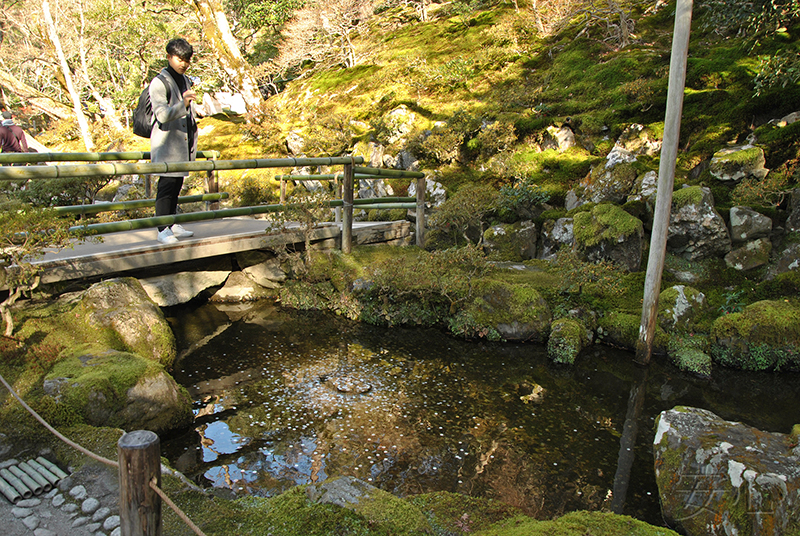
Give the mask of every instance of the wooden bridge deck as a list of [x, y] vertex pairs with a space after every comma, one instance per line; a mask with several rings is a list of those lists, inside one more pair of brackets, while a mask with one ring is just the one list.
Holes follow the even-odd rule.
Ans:
[[[45, 284], [66, 281], [121, 275], [137, 276], [137, 272], [156, 267], [166, 270], [173, 264], [206, 259], [251, 250], [270, 249], [284, 245], [301, 244], [305, 241], [296, 223], [277, 233], [267, 233], [269, 222], [265, 220], [245, 217], [202, 221], [183, 224], [186, 229], [195, 232], [193, 237], [180, 239], [178, 243], [166, 245], [157, 242], [155, 228], [120, 232], [102, 235], [102, 241], [92, 241], [76, 243], [73, 248], [48, 252], [34, 263], [43, 267], [41, 282]], [[352, 245], [384, 243], [405, 244], [410, 238], [413, 227], [409, 221], [388, 222], [353, 222]], [[340, 244], [341, 224], [327, 223], [312, 231], [312, 243], [318, 247], [332, 249]]]

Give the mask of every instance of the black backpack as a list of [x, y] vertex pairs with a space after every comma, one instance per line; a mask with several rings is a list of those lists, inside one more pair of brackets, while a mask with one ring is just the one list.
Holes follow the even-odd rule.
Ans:
[[[138, 136], [150, 139], [152, 129], [154, 124], [154, 120], [149, 92], [149, 83], [141, 93], [136, 107], [133, 113], [133, 133]], [[169, 84], [162, 78], [167, 89], [167, 99], [169, 102]], [[157, 76], [161, 77], [160, 72]]]

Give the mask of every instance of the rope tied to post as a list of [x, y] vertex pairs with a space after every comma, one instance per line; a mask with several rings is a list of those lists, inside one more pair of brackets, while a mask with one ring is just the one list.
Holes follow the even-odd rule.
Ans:
[[[72, 441], [68, 438], [59, 432], [46, 421], [21, 398], [1, 374], [0, 381], [8, 391], [23, 407], [27, 411], [41, 424], [61, 441], [89, 457], [99, 462], [112, 467], [119, 468], [119, 462], [101, 456]], [[188, 517], [156, 484], [152, 479], [149, 484], [156, 494], [199, 536], [206, 536], [198, 526], [191, 521]]]

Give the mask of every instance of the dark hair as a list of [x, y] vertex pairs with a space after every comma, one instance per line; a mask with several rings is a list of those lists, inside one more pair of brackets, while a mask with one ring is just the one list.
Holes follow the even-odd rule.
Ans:
[[184, 38], [176, 38], [169, 41], [166, 46], [167, 55], [176, 56], [187, 62], [191, 60], [193, 53], [193, 47]]

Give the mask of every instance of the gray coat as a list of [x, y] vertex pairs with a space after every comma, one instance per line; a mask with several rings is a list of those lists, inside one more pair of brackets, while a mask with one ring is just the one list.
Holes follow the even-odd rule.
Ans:
[[[188, 148], [188, 133], [187, 129], [196, 124], [190, 117], [196, 118], [195, 107], [193, 102], [189, 110], [185, 107], [177, 85], [165, 68], [161, 70], [161, 76], [156, 76], [151, 82], [149, 88], [150, 97], [155, 123], [151, 133], [151, 162], [183, 162], [195, 160], [197, 148], [197, 133], [195, 132], [192, 149]], [[160, 176], [186, 177], [189, 172], [156, 173]], [[191, 83], [187, 77], [187, 87], [191, 87]], [[166, 100], [169, 93], [169, 101]]]

